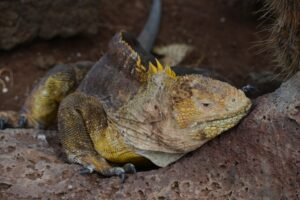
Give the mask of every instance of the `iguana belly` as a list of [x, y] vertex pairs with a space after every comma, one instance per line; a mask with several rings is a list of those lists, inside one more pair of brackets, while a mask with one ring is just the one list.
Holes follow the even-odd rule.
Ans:
[[109, 127], [105, 129], [99, 134], [93, 134], [94, 136], [92, 138], [95, 150], [103, 157], [107, 160], [114, 163], [131, 163], [137, 165], [143, 164], [144, 163], [149, 162], [147, 159], [135, 153], [129, 146], [125, 144], [123, 137], [118, 133], [118, 131], [110, 126], [107, 126]]

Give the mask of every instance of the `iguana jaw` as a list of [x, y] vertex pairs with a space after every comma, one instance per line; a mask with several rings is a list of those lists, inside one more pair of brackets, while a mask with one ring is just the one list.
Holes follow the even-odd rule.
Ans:
[[217, 119], [209, 121], [196, 123], [190, 128], [197, 130], [201, 130], [203, 131], [199, 131], [200, 135], [204, 138], [211, 139], [219, 135], [223, 132], [233, 127], [237, 124], [238, 124], [241, 119], [246, 115], [251, 106], [251, 104], [248, 104], [245, 108], [244, 110], [239, 113], [232, 114], [229, 116], [221, 119]]
[[[136, 151], [137, 153], [147, 158], [153, 162], [156, 166], [164, 167], [177, 160], [185, 154], [190, 151], [197, 149], [208, 141], [217, 136], [223, 132], [235, 126], [240, 120], [240, 119], [244, 117], [247, 112], [241, 112], [241, 113], [230, 117], [205, 123], [195, 124], [192, 128], [188, 128], [180, 131], [180, 134], [188, 136], [193, 142], [188, 142], [189, 145], [181, 149], [187, 151], [171, 152], [165, 151], [143, 150], [137, 148]], [[249, 106], [250, 108], [250, 103]]]
[[174, 110], [174, 116], [180, 128], [193, 128], [198, 127], [202, 124], [207, 130], [211, 129], [222, 130], [233, 126], [247, 113], [251, 106], [251, 102], [242, 91], [232, 86], [227, 83], [212, 79], [199, 75], [191, 75], [183, 77], [178, 77], [178, 80], [169, 88], [172, 102], [172, 110]]

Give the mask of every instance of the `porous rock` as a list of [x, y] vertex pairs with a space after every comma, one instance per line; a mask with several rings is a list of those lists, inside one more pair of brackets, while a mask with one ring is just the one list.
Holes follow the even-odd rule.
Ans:
[[128, 177], [124, 184], [119, 183], [118, 178], [105, 178], [95, 174], [84, 176], [78, 174], [79, 166], [65, 163], [58, 152], [62, 152], [56, 142], [57, 132], [42, 132], [47, 136], [47, 140], [41, 136], [41, 132], [33, 130], [6, 130], [0, 132], [0, 197], [7, 199], [40, 198], [45, 199], [49, 198], [54, 199], [92, 199], [96, 198], [101, 199], [247, 199], [251, 200], [264, 199], [276, 200], [283, 199], [300, 199], [300, 193], [300, 71], [274, 92], [256, 99], [252, 111], [238, 126], [203, 146], [199, 149], [185, 156], [174, 164], [164, 168], [138, 173]]
[[17, 45], [31, 40], [38, 37], [44, 39], [50, 39], [56, 36], [67, 37], [77, 34], [92, 34], [97, 32], [99, 27], [100, 12], [101, 0], [22, 0], [5, 0], [0, 2], [0, 49], [10, 49]]

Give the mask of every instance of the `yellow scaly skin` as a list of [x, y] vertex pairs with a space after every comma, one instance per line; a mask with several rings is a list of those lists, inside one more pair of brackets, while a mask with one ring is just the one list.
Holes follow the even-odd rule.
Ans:
[[82, 79], [83, 79], [94, 63], [87, 61], [82, 62], [74, 63], [66, 65], [60, 64], [57, 65], [46, 74], [33, 89], [28, 97], [25, 102], [20, 112], [7, 111], [0, 112], [0, 120], [3, 120], [7, 127], [35, 128], [39, 129], [43, 129], [48, 128], [54, 125], [57, 117], [57, 113], [59, 105], [62, 99], [63, 99], [77, 88]]

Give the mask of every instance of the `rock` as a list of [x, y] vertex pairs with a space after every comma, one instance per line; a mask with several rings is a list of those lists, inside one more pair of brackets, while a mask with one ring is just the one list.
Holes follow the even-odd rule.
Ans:
[[47, 131], [42, 133], [47, 136], [47, 140], [37, 138], [45, 138], [37, 136], [42, 132], [31, 130], [6, 130], [0, 132], [0, 195], [1, 199], [41, 198], [46, 199], [92, 199], [96, 198], [101, 199], [244, 199], [254, 200], [259, 199], [300, 199], [300, 193], [300, 105], [300, 71], [274, 92], [257, 99], [251, 113], [235, 128], [208, 143], [196, 151], [187, 155], [175, 163], [167, 167], [139, 173], [129, 176], [123, 185], [117, 178], [104, 178], [96, 174], [82, 176], [78, 174], [79, 166], [67, 164], [59, 154], [60, 150], [57, 140], [57, 133]]
[[101, 4], [100, 0], [54, 0], [13, 0], [9, 1], [0, 1], [0, 49], [10, 49], [17, 45], [31, 40], [38, 37], [44, 39], [50, 39], [56, 36], [69, 37], [78, 34], [95, 34], [98, 30], [98, 23], [100, 18], [100, 14], [99, 12]]

